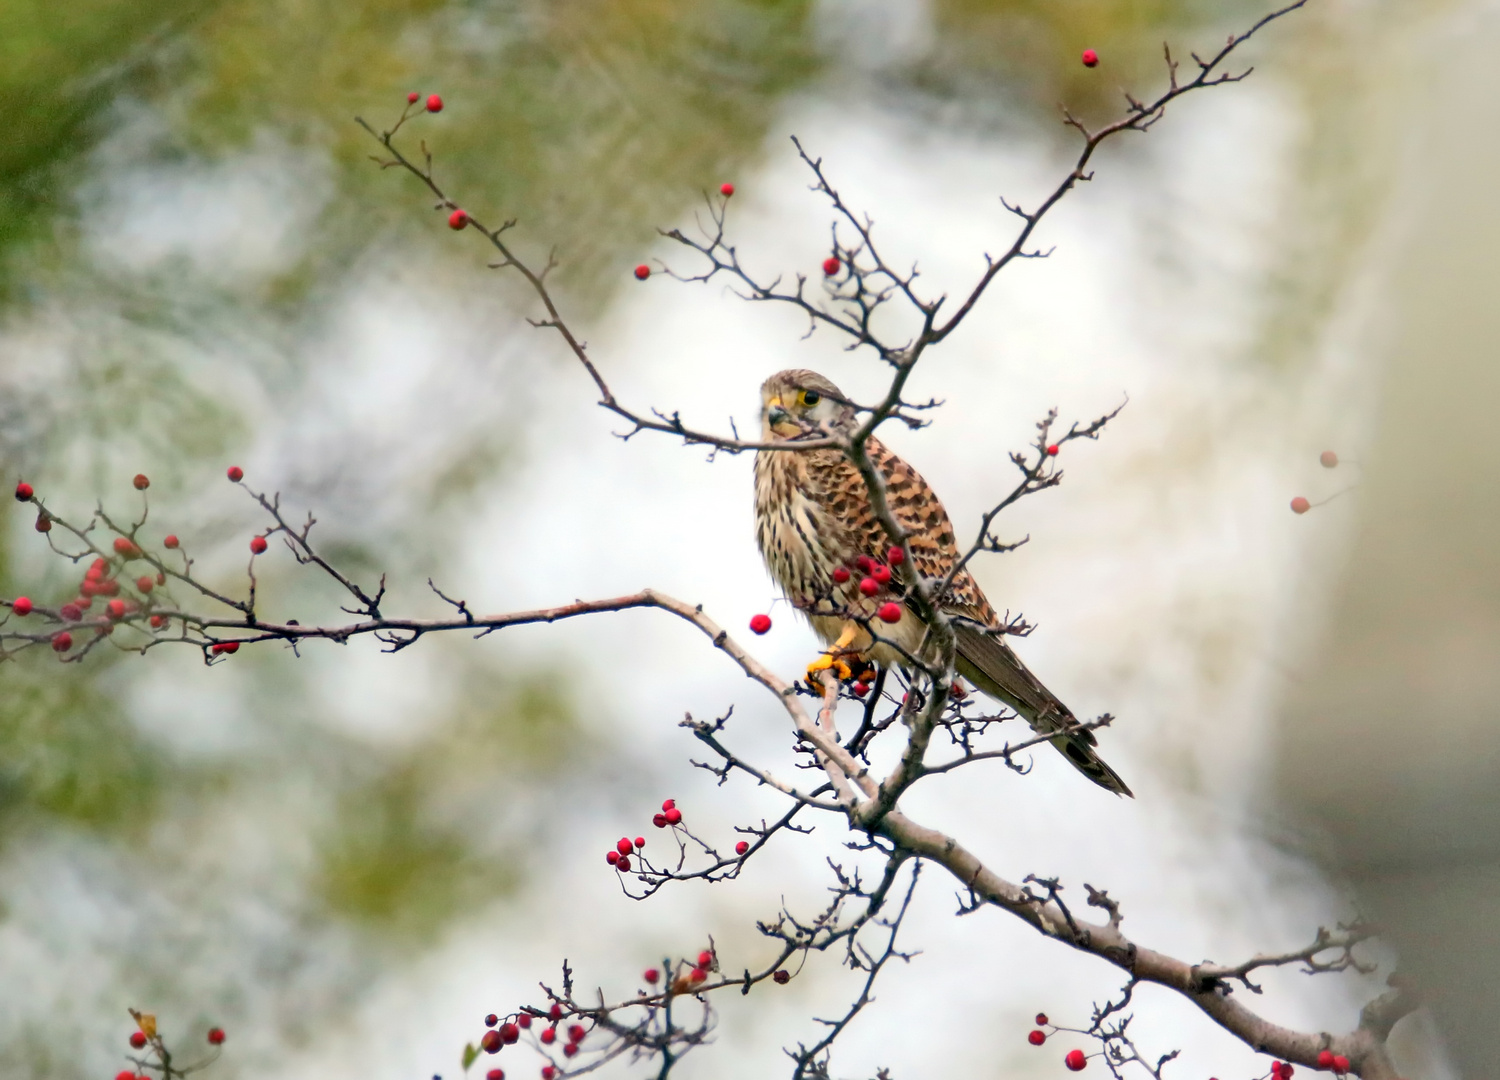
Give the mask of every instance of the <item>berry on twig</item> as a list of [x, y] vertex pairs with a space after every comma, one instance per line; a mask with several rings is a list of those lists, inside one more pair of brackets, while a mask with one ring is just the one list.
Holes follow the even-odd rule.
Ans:
[[440, 95], [436, 94], [431, 94], [426, 101], [426, 108], [428, 112], [433, 113], [440, 112], [443, 108], [443, 101]]
[[238, 483], [243, 479], [243, 470], [238, 466], [232, 466], [228, 468], [226, 475], [231, 482]]
[[842, 264], [839, 258], [835, 256], [830, 256], [822, 262], [822, 270], [826, 276], [833, 276], [840, 272]]
[[23, 481], [17, 484], [15, 491], [15, 497], [17, 501], [24, 502], [30, 501], [34, 495], [34, 490], [32, 485]]
[[268, 546], [267, 539], [263, 536], [254, 536], [250, 542], [250, 549], [253, 554], [257, 555], [262, 554], [267, 550]]
[[742, 856], [749, 850], [749, 842], [742, 840], [735, 844], [735, 851], [737, 855]]
[[1292, 498], [1290, 505], [1293, 512], [1298, 515], [1305, 514], [1311, 507], [1309, 500], [1301, 496]]
[[719, 190], [722, 196], [726, 198], [731, 197], [735, 192], [735, 188], [732, 183], [726, 182], [721, 185]]
[[145, 490], [150, 486], [150, 482], [148, 478], [145, 474], [137, 474], [133, 479], [133, 486], [138, 490]]
[[210, 1029], [207, 1035], [207, 1040], [211, 1045], [220, 1046], [225, 1040], [225, 1033], [222, 1028], [215, 1027]]
[[1045, 1033], [1038, 1029], [1034, 1029], [1028, 1035], [1028, 1042], [1034, 1046], [1041, 1046], [1045, 1043], [1046, 1037]]
[[1099, 62], [1099, 58], [1097, 53], [1093, 48], [1083, 50], [1081, 58], [1083, 65], [1089, 68], [1093, 68], [1097, 66]]
[[649, 278], [651, 270], [648, 264], [638, 264], [634, 270], [634, 276], [639, 280], [643, 281]]
[[1081, 1049], [1073, 1049], [1067, 1053], [1064, 1059], [1065, 1066], [1071, 1071], [1081, 1071], [1086, 1067], [1087, 1059], [1085, 1055]]
[[887, 602], [880, 607], [877, 613], [879, 618], [888, 624], [893, 624], [899, 622], [902, 616], [902, 610], [900, 605], [894, 602]]
[[33, 602], [28, 598], [23, 596], [15, 599], [11, 605], [11, 610], [18, 616], [24, 617], [30, 614], [33, 609]]
[[448, 222], [449, 228], [456, 231], [464, 229], [468, 223], [469, 219], [466, 211], [462, 209], [456, 209], [449, 215]]
[[749, 627], [754, 634], [763, 635], [769, 631], [772, 626], [772, 622], [769, 616], [762, 613], [753, 616], [749, 623]]

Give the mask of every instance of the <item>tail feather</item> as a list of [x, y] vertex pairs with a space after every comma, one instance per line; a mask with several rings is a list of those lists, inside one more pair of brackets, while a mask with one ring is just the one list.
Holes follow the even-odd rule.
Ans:
[[[1046, 735], [1078, 722], [1071, 711], [1044, 686], [1000, 638], [962, 622], [956, 622], [958, 672], [986, 694], [1015, 709], [1038, 734]], [[1049, 740], [1075, 768], [1096, 784], [1118, 795], [1133, 797], [1131, 790], [1112, 768], [1100, 758], [1094, 748], [1098, 741], [1091, 731], [1073, 731], [1059, 734]]]

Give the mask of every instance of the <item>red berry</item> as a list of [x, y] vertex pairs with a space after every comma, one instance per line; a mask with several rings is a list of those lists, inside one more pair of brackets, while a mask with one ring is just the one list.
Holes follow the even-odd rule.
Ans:
[[129, 1069], [120, 1071], [116, 1076], [114, 1080], [135, 1080], [136, 1075], [134, 1071]]
[[773, 973], [773, 980], [779, 985], [784, 985], [788, 983], [791, 977], [789, 972], [783, 969], [780, 969]]
[[697, 958], [697, 966], [700, 968], [708, 968], [712, 966], [714, 959], [714, 955], [712, 951], [705, 950], [700, 952]]
[[575, 1043], [580, 1043], [586, 1035], [586, 1030], [581, 1024], [572, 1024], [567, 1030], [569, 1041]]
[[865, 577], [860, 582], [858, 586], [860, 593], [868, 597], [876, 595], [880, 590], [880, 586], [874, 577]]
[[157, 586], [164, 586], [166, 583], [166, 576], [165, 572], [158, 572], [156, 576], [155, 581]]
[[557, 1074], [557, 1069], [551, 1065], [546, 1065], [541, 1068], [541, 1076], [542, 1080], [554, 1080]]
[[1339, 462], [1338, 456], [1333, 450], [1326, 450], [1320, 454], [1320, 462], [1323, 467], [1331, 469], [1337, 466]]
[[498, 1068], [490, 1069], [486, 1074], [486, 1080], [504, 1080], [504, 1071]]
[[119, 599], [110, 600], [107, 606], [109, 614], [112, 618], [118, 619], [124, 616], [126, 609], [125, 602]]
[[420, 100], [420, 94], [414, 91], [408, 93], [407, 100], [409, 104], [414, 104]]
[[735, 193], [735, 188], [733, 184], [727, 182], [721, 185], [720, 190], [721, 195], [727, 198], [731, 196]]
[[64, 631], [57, 634], [52, 638], [51, 645], [54, 651], [60, 653], [67, 652], [71, 647], [73, 642], [70, 633]]
[[655, 827], [664, 828], [667, 826], [667, 821], [665, 815], [662, 813], [653, 814], [652, 822]]
[[840, 270], [842, 265], [838, 257], [834, 256], [830, 256], [822, 262], [822, 268], [825, 276], [832, 276], [837, 274]]
[[1329, 1069], [1334, 1065], [1335, 1055], [1329, 1050], [1325, 1049], [1319, 1052], [1317, 1059], [1317, 1067], [1321, 1069]]
[[643, 974], [645, 981], [649, 984], [654, 984], [660, 979], [660, 970], [653, 968], [648, 968]]
[[174, 550], [178, 548], [180, 543], [178, 537], [174, 534], [168, 534], [163, 541], [165, 548]]
[[736, 843], [735, 850], [736, 854], [742, 856], [749, 850], [749, 843], [742, 840]]
[[616, 865], [618, 870], [621, 872], [629, 872], [631, 866], [630, 859], [626, 856], [620, 856]]
[[1028, 1036], [1028, 1042], [1034, 1046], [1039, 1046], [1043, 1045], [1046, 1039], [1045, 1033], [1040, 1030], [1032, 1030]]
[[250, 542], [250, 549], [253, 554], [258, 555], [264, 553], [268, 547], [267, 539], [263, 536], [254, 536]]
[[76, 601], [63, 605], [59, 610], [59, 615], [64, 621], [71, 622], [77, 622], [81, 617], [83, 611]]
[[141, 554], [140, 550], [132, 541], [125, 537], [117, 537], [113, 543], [113, 547], [116, 553], [125, 559], [132, 559], [137, 557]]
[[25, 482], [19, 482], [15, 490], [15, 497], [17, 501], [24, 502], [30, 501], [34, 495], [34, 490], [32, 486]]
[[749, 627], [754, 634], [763, 635], [771, 629], [772, 621], [768, 615], [762, 613], [754, 615], [749, 623]]
[[1068, 1052], [1064, 1059], [1064, 1062], [1067, 1068], [1072, 1071], [1080, 1071], [1084, 1069], [1088, 1060], [1081, 1049], [1075, 1049]]
[[665, 812], [664, 817], [668, 825], [675, 825], [681, 822], [682, 818], [681, 811], [674, 807]]
[[575, 1043], [569, 1043], [564, 1047], [563, 1052], [565, 1056], [570, 1058], [576, 1055], [579, 1051], [579, 1046]]
[[633, 852], [634, 846], [629, 838], [621, 838], [616, 845], [617, 849], [621, 855], [628, 855]]
[[707, 979], [707, 973], [701, 968], [693, 968], [689, 975], [689, 981], [693, 983], [701, 983]]
[[550, 1045], [555, 1042], [556, 1036], [556, 1031], [555, 1027], [548, 1027], [541, 1032], [539, 1037], [541, 1042], [545, 1045]]
[[147, 575], [139, 578], [136, 582], [137, 589], [144, 594], [148, 594], [152, 592], [155, 586], [155, 581], [153, 577]]
[[441, 111], [443, 107], [443, 101], [439, 94], [431, 94], [426, 101], [426, 110], [431, 113], [436, 113]]
[[894, 602], [887, 602], [880, 607], [877, 614], [880, 619], [889, 624], [893, 624], [899, 622], [902, 616], [902, 609], [900, 605]]
[[129, 1042], [132, 1047], [138, 1049], [143, 1048], [147, 1043], [147, 1036], [140, 1030], [130, 1033]]
[[614, 866], [619, 862], [620, 856], [618, 851], [611, 849], [606, 853], [606, 860], [609, 865]]
[[73, 601], [72, 604], [82, 610], [88, 610], [92, 604], [92, 599], [85, 596], [79, 596]]
[[869, 574], [875, 567], [875, 562], [869, 555], [860, 555], [855, 559], [856, 567], [864, 574]]
[[30, 614], [33, 609], [33, 602], [28, 598], [23, 596], [17, 598], [12, 602], [11, 607], [12, 611], [18, 616], [24, 617]]
[[837, 584], [843, 584], [849, 581], [851, 577], [849, 569], [843, 566], [838, 566], [832, 572], [832, 579]]
[[517, 1016], [516, 1023], [518, 1027], [524, 1030], [529, 1029], [532, 1024], [532, 1017], [529, 1013], [523, 1012]]
[[863, 682], [858, 682], [852, 687], [852, 691], [856, 697], [862, 698], [867, 695], [870, 689], [870, 684]]
[[881, 586], [889, 585], [892, 575], [891, 570], [886, 565], [877, 565], [871, 575]]
[[133, 480], [133, 486], [138, 490], [144, 490], [148, 488], [150, 484], [149, 478], [142, 474], [136, 474]]
[[1350, 1061], [1345, 1055], [1335, 1055], [1333, 1061], [1333, 1068], [1336, 1073], [1341, 1074], [1347, 1074], [1350, 1070]]
[[1049, 456], [1056, 456], [1059, 451], [1059, 446], [1056, 444], [1051, 444], [1046, 447], [1046, 454]]
[[887, 553], [887, 561], [893, 566], [900, 565], [904, 562], [905, 556], [904, 550], [899, 546], [891, 546]]
[[497, 1031], [504, 1043], [509, 1044], [513, 1044], [519, 1040], [519, 1028], [515, 1023], [507, 1022], [500, 1025]]
[[645, 839], [646, 838], [637, 836], [633, 842], [635, 847], [639, 849], [644, 847]]
[[488, 1014], [484, 1020], [485, 1027], [494, 1027], [498, 1022], [499, 1017], [495, 1014]]
[[235, 641], [217, 643], [213, 646], [212, 651], [217, 654], [232, 654], [236, 653], [239, 647], [239, 642]]
[[160, 615], [152, 615], [150, 618], [150, 624], [153, 629], [160, 629], [166, 622], [165, 617]]
[[486, 1052], [492, 1054], [498, 1053], [503, 1045], [502, 1037], [498, 1031], [490, 1030], [485, 1032], [480, 1041], [481, 1048]]
[[210, 1029], [207, 1035], [207, 1039], [210, 1044], [215, 1046], [220, 1045], [225, 1041], [225, 1034], [223, 1029], [215, 1027]]
[[44, 511], [37, 518], [35, 524], [35, 531], [42, 533], [47, 533], [51, 531], [52, 525], [51, 518], [47, 516]]
[[555, 1021], [561, 1018], [563, 1014], [563, 1009], [560, 1003], [553, 1003], [549, 1010], [548, 1014], [551, 1020]]
[[449, 215], [448, 222], [449, 227], [455, 231], [464, 229], [468, 223], [469, 219], [467, 213], [462, 209], [456, 209]]
[[634, 272], [634, 276], [639, 280], [643, 281], [649, 278], [651, 270], [648, 264], [640, 264], [635, 267]]
[[1300, 515], [1306, 513], [1311, 507], [1309, 500], [1299, 495], [1291, 500], [1290, 507], [1294, 513]]
[[1049, 1019], [1045, 1013], [1038, 1013], [1035, 1017], [1035, 1023], [1039, 1026], [1043, 1026], [1049, 1024]]
[[1082, 63], [1087, 67], [1092, 68], [1097, 66], [1099, 62], [1098, 56], [1095, 50], [1091, 49], [1085, 49], [1081, 55]]
[[227, 471], [227, 476], [230, 481], [236, 483], [240, 482], [243, 478], [243, 470], [238, 466], [231, 466]]
[[97, 593], [101, 595], [112, 596], [118, 594], [120, 587], [118, 581], [113, 579], [105, 579], [96, 586]]
[[662, 803], [661, 808], [663, 812], [671, 810], [675, 808], [675, 799], [669, 798]]

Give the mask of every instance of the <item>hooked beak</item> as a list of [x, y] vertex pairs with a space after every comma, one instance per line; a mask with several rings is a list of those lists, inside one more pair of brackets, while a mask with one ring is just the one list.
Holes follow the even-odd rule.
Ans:
[[790, 414], [785, 408], [778, 395], [769, 399], [767, 403], [767, 424], [773, 429], [784, 423], [788, 422], [791, 418]]

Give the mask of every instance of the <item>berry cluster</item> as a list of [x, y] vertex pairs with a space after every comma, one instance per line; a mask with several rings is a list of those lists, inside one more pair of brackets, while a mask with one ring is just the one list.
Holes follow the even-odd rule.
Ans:
[[[1047, 1042], [1049, 1035], [1043, 1028], [1051, 1028], [1053, 1034], [1066, 1030], [1051, 1024], [1046, 1013], [1037, 1013], [1034, 1019], [1036, 1027], [1028, 1033], [1027, 1039], [1030, 1045], [1038, 1047], [1042, 1046]], [[1073, 1048], [1066, 1053], [1063, 1060], [1067, 1069], [1075, 1072], [1084, 1070], [1089, 1058], [1081, 1049]]]
[[146, 1056], [130, 1056], [136, 1068], [120, 1070], [113, 1080], [151, 1080], [147, 1070], [154, 1070], [166, 1076], [185, 1076], [202, 1068], [216, 1059], [218, 1049], [225, 1042], [225, 1031], [216, 1026], [207, 1031], [206, 1040], [215, 1052], [201, 1061], [186, 1066], [176, 1065], [157, 1026], [155, 1015], [131, 1009], [138, 1028], [130, 1034], [128, 1040], [130, 1048], [138, 1053], [144, 1051], [155, 1057], [155, 1062]]
[[[483, 1019], [488, 1030], [482, 1036], [477, 1049], [471, 1044], [464, 1055], [465, 1067], [472, 1063], [480, 1050], [493, 1056], [507, 1046], [517, 1044], [535, 1023], [541, 1028], [529, 1041], [534, 1049], [545, 1056], [559, 1040], [559, 1023], [566, 1015], [561, 1003], [554, 1002], [548, 1009], [527, 1006], [504, 1017], [491, 1013]], [[563, 1031], [564, 1042], [561, 1051], [564, 1057], [571, 1059], [578, 1054], [589, 1031], [583, 1024], [574, 1022]], [[558, 1075], [559, 1067], [550, 1058], [541, 1068], [541, 1076], [546, 1080]], [[505, 1073], [499, 1068], [491, 1068], [486, 1074], [486, 1080], [504, 1080]]]

